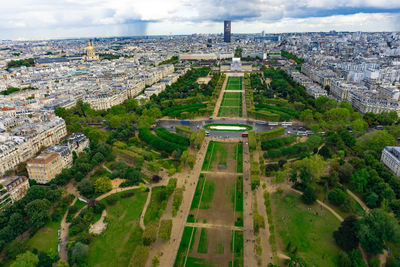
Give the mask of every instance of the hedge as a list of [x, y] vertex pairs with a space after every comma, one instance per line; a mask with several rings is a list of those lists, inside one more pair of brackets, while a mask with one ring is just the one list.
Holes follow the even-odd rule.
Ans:
[[298, 118], [300, 114], [298, 111], [291, 109], [283, 107], [274, 106], [265, 104], [256, 104], [255, 107], [256, 110], [262, 109], [260, 110], [265, 110], [273, 112], [275, 111], [285, 113], [291, 116]]
[[198, 104], [193, 104], [187, 105], [175, 106], [165, 109], [162, 111], [162, 115], [164, 116], [166, 115], [170, 117], [176, 117], [180, 114], [184, 112], [192, 112], [200, 110], [198, 109], [206, 108], [207, 106], [206, 104], [200, 103]]
[[261, 141], [268, 140], [273, 138], [278, 137], [283, 135], [285, 131], [285, 128], [283, 127], [278, 127], [274, 129], [269, 131], [261, 132], [257, 133], [257, 134]]
[[176, 133], [182, 135], [186, 137], [190, 137], [194, 132], [195, 131], [191, 130], [189, 126], [183, 126], [177, 125], [179, 126], [175, 126]]
[[318, 148], [321, 143], [322, 139], [320, 136], [316, 135], [312, 135], [304, 142], [298, 143], [294, 145], [288, 147], [284, 147], [279, 149], [272, 149], [264, 153], [264, 158], [277, 158], [283, 156], [287, 156], [299, 154], [303, 152], [311, 152], [313, 149]]
[[189, 138], [181, 136], [178, 135], [170, 132], [167, 129], [163, 128], [159, 128], [155, 129], [156, 134], [161, 138], [166, 140], [167, 141], [178, 144], [178, 145], [187, 146], [185, 147], [189, 146], [190, 142]]
[[147, 143], [148, 143], [155, 148], [159, 150], [162, 150], [170, 153], [178, 149], [185, 150], [186, 150], [186, 147], [170, 142], [160, 138], [160, 137], [156, 136], [151, 133], [150, 129], [146, 128], [140, 128], [139, 131], [139, 138]]
[[266, 150], [276, 148], [278, 148], [292, 143], [295, 142], [297, 137], [295, 135], [292, 135], [288, 136], [279, 138], [275, 138], [268, 140], [263, 140], [261, 144], [262, 150]]
[[251, 110], [247, 110], [247, 115], [256, 119], [260, 119], [270, 121], [279, 121], [281, 116], [265, 110], [261, 110], [257, 111], [253, 109], [249, 109]]

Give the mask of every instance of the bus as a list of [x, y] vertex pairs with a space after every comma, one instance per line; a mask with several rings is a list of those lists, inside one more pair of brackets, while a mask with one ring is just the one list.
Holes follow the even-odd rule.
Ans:
[[285, 127], [288, 126], [292, 126], [292, 122], [282, 122], [281, 125]]
[[248, 137], [248, 132], [244, 132], [243, 134], [242, 132], [242, 137]]
[[268, 125], [271, 126], [277, 126], [280, 124], [277, 122], [268, 122]]

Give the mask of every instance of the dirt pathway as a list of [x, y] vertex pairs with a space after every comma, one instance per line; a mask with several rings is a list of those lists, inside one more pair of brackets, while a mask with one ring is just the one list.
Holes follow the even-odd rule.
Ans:
[[[60, 246], [59, 257], [67, 263], [68, 263], [68, 251], [67, 247], [68, 241], [68, 236], [70, 223], [68, 223], [66, 222], [66, 218], [68, 214], [68, 208], [62, 219], [60, 226]], [[75, 198], [69, 207], [74, 205], [76, 202], [78, 198], [76, 196]]]
[[362, 200], [351, 191], [348, 189], [346, 189], [346, 191], [354, 200], [358, 202], [358, 204], [362, 207], [365, 212], [369, 212], [370, 210]]
[[149, 188], [149, 192], [147, 196], [147, 198], [140, 217], [140, 228], [141, 226], [142, 230], [145, 230], [144, 217], [146, 213], [148, 205], [149, 205], [151, 198], [152, 192], [152, 188], [150, 184]]
[[185, 189], [183, 193], [183, 198], [181, 206], [177, 216], [172, 218], [173, 224], [171, 232], [171, 236], [170, 240], [165, 245], [160, 248], [160, 256], [159, 258], [160, 262], [159, 266], [173, 266], [176, 258], [186, 221], [186, 219], [190, 211], [191, 204], [201, 170], [204, 159], [210, 139], [206, 138], [198, 152], [196, 162], [194, 166], [193, 170], [189, 171], [185, 177], [178, 178], [178, 185], [184, 183], [185, 183]]
[[257, 263], [255, 251], [255, 238], [253, 226], [253, 194], [251, 188], [250, 165], [250, 153], [247, 139], [245, 139], [243, 143], [243, 182], [244, 204], [243, 211], [244, 229], [243, 233], [244, 245], [244, 266], [257, 266]]

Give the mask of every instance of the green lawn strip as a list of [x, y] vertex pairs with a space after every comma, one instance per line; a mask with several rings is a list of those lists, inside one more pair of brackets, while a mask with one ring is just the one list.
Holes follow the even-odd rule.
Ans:
[[224, 106], [229, 106], [236, 107], [240, 106], [240, 98], [227, 98], [223, 100], [222, 105], [222, 106], [226, 107]]
[[209, 209], [210, 207], [210, 203], [212, 202], [214, 195], [215, 188], [215, 184], [214, 182], [210, 180], [206, 180], [205, 183], [203, 191], [203, 194], [201, 198], [201, 202], [199, 208], [200, 209]]
[[210, 166], [211, 166], [212, 159], [214, 151], [214, 147], [216, 142], [214, 141], [210, 141], [207, 149], [205, 157], [202, 168], [203, 171], [208, 171]]
[[51, 249], [52, 249], [57, 252], [58, 240], [58, 231], [60, 228], [60, 222], [58, 221], [56, 222], [51, 222], [47, 223], [44, 227], [37, 231], [27, 242], [27, 246], [31, 249], [37, 249], [40, 251], [46, 252]]
[[160, 187], [155, 187], [152, 189], [152, 193], [149, 205], [147, 208], [144, 218], [144, 222], [146, 226], [149, 222], [157, 221], [162, 215], [167, 205], [167, 203], [169, 195], [165, 186], [158, 186]]
[[[116, 194], [119, 198], [118, 202], [111, 206], [106, 204], [107, 213], [107, 217], [106, 221], [108, 222], [107, 229], [100, 235], [94, 238], [89, 247], [89, 253], [87, 259], [87, 266], [128, 266], [131, 257], [136, 247], [142, 244], [142, 231], [139, 225], [139, 218], [147, 197], [148, 192], [142, 192], [139, 190], [132, 190]], [[134, 196], [123, 198], [121, 196], [134, 192]]]
[[243, 177], [239, 175], [236, 181], [236, 202], [235, 211], [243, 211]]
[[191, 206], [191, 210], [197, 209], [199, 205], [200, 199], [202, 193], [203, 185], [205, 181], [205, 176], [204, 174], [200, 174], [196, 188], [195, 193], [193, 197], [192, 203]]
[[[249, 125], [241, 124], [208, 124], [204, 125], [204, 128], [211, 131], [241, 131], [239, 132], [245, 131], [249, 131], [253, 129], [253, 127]], [[212, 126], [233, 126], [246, 127], [246, 129], [240, 130], [221, 130], [210, 128]]]
[[243, 143], [241, 142], [239, 142], [236, 148], [235, 161], [236, 159], [236, 172], [241, 173], [243, 172]]
[[200, 253], [208, 253], [208, 246], [207, 229], [205, 228], [201, 228], [201, 233], [199, 241], [198, 246], [197, 252]]
[[[177, 254], [176, 259], [174, 265], [176, 267], [183, 267], [185, 263], [186, 256], [189, 248], [189, 252], [191, 251], [194, 243], [196, 231], [196, 227], [185, 227], [183, 233], [180, 245]], [[192, 236], [193, 233], [193, 238]]]
[[218, 117], [230, 117], [232, 116], [237, 117], [241, 117], [241, 108], [239, 107], [221, 107], [219, 110]]
[[242, 93], [240, 92], [225, 92], [223, 98], [223, 99], [228, 98], [240, 98]]
[[337, 256], [340, 250], [335, 244], [332, 234], [332, 232], [336, 230], [340, 224], [339, 220], [326, 209], [321, 209], [318, 204], [307, 206], [300, 201], [300, 196], [294, 193], [283, 194], [275, 193], [271, 195], [276, 231], [281, 242], [281, 247], [285, 248], [290, 241], [292, 249], [297, 247], [297, 255], [305, 261], [309, 266], [337, 266]]
[[[226, 147], [225, 148], [226, 143], [217, 142], [215, 146], [214, 152], [218, 157], [218, 164], [221, 165], [226, 165], [227, 163], [227, 159], [228, 155]], [[214, 161], [213, 159], [212, 163]]]
[[233, 254], [233, 264], [231, 261], [230, 266], [236, 267], [240, 267], [244, 266], [243, 255], [243, 231], [234, 231], [236, 230], [232, 231], [231, 251]]

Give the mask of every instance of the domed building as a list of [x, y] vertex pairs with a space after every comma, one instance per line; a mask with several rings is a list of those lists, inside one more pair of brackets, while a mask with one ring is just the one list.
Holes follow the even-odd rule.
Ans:
[[88, 43], [87, 52], [83, 59], [86, 61], [90, 61], [99, 60], [99, 55], [96, 54], [94, 50], [94, 48], [91, 43], [90, 40]]

